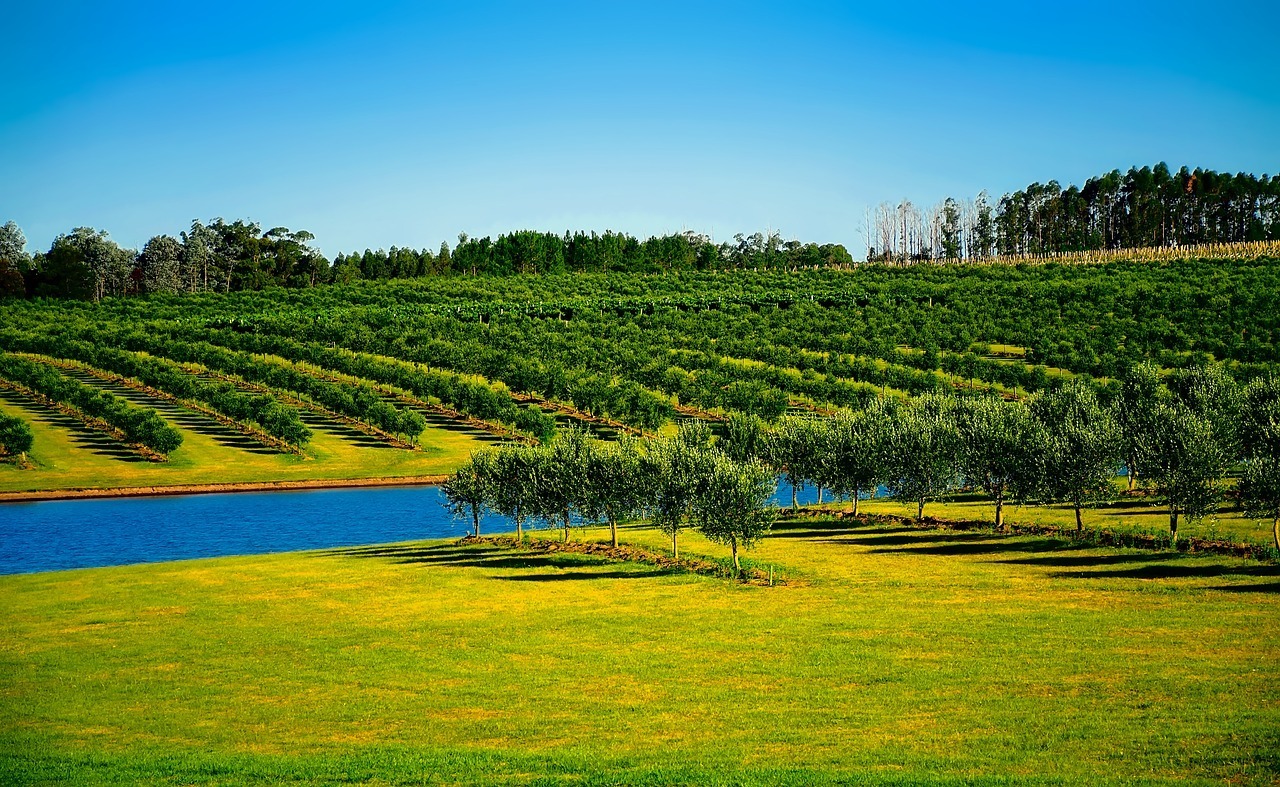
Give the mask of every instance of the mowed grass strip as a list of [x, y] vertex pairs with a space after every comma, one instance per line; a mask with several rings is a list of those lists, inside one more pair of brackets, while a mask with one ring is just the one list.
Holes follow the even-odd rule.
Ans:
[[[63, 780], [76, 783], [309, 781], [335, 783], [827, 783], [837, 781], [992, 783], [1273, 783], [1280, 774], [1280, 570], [1275, 565], [1228, 558], [1078, 547], [1051, 539], [806, 520], [782, 521], [752, 557], [806, 577], [800, 585], [768, 588], [567, 554], [528, 554], [482, 545], [435, 542], [0, 577], [0, 767], [11, 781]], [[646, 528], [626, 528], [624, 541], [661, 550], [666, 537]], [[686, 533], [687, 553], [723, 557], [724, 550]], [[573, 534], [603, 541], [602, 529]]]
[[68, 430], [46, 422], [38, 405], [13, 397], [0, 399], [0, 412], [29, 420], [36, 440], [29, 456], [35, 467], [29, 470], [0, 464], [0, 491], [151, 486], [171, 484], [202, 484], [311, 479], [348, 479], [446, 474], [465, 461], [471, 452], [486, 445], [466, 432], [429, 427], [418, 440], [421, 451], [402, 450], [374, 442], [334, 421], [327, 424], [312, 423], [315, 433], [304, 457], [271, 451], [208, 418], [185, 411], [179, 420], [167, 408], [160, 415], [183, 434], [184, 442], [164, 464], [121, 461], [103, 453], [85, 449]]

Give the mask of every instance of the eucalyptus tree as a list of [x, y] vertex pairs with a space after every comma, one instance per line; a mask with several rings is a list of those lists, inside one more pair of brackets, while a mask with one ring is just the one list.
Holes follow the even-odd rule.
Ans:
[[925, 394], [913, 400], [899, 412], [891, 434], [887, 476], [889, 492], [902, 499], [917, 502], [917, 520], [922, 520], [925, 503], [954, 488], [958, 474], [957, 462], [960, 442], [955, 413], [956, 399], [940, 394]]
[[959, 456], [959, 470], [967, 484], [980, 488], [995, 502], [994, 525], [998, 531], [1004, 526], [1004, 504], [1008, 498], [1026, 499], [1040, 487], [1048, 457], [1046, 433], [1024, 402], [985, 397], [962, 401], [957, 410], [957, 421], [960, 445]]
[[1138, 455], [1152, 430], [1157, 406], [1167, 395], [1156, 367], [1150, 363], [1144, 362], [1131, 367], [1121, 383], [1120, 393], [1114, 404], [1115, 419], [1120, 431], [1122, 458], [1126, 467], [1128, 490], [1133, 491], [1137, 478]]
[[148, 294], [159, 293], [175, 293], [184, 291], [183, 262], [183, 246], [177, 239], [167, 235], [158, 235], [150, 239], [143, 248], [137, 259], [137, 269], [140, 274], [143, 291]]
[[9, 221], [0, 226], [0, 299], [7, 296], [21, 297], [26, 294], [26, 276], [31, 272], [32, 258], [26, 251], [26, 238], [19, 226], [13, 221]]
[[609, 523], [612, 546], [618, 547], [617, 523], [635, 517], [641, 510], [648, 495], [648, 475], [644, 473], [638, 444], [634, 439], [624, 436], [616, 442], [593, 444], [587, 454], [584, 478], [584, 495], [582, 507], [584, 515], [593, 519], [603, 518]]
[[496, 468], [495, 454], [490, 450], [471, 453], [469, 461], [455, 471], [441, 487], [446, 509], [454, 516], [460, 518], [471, 517], [473, 535], [478, 539], [480, 535], [480, 517], [494, 499]]
[[702, 492], [713, 458], [709, 430], [699, 422], [687, 422], [680, 425], [676, 436], [649, 441], [642, 472], [650, 478], [649, 506], [653, 523], [662, 532], [671, 537], [673, 557], [679, 558], [678, 536], [681, 530], [689, 523], [694, 502]]
[[1043, 433], [1044, 445], [1042, 450], [1044, 490], [1050, 498], [1073, 505], [1078, 532], [1083, 529], [1082, 512], [1083, 503], [1109, 493], [1124, 447], [1121, 431], [1112, 412], [1101, 406], [1092, 388], [1078, 380], [1073, 380], [1058, 388], [1044, 393], [1031, 402], [1031, 412]]
[[1240, 436], [1246, 462], [1239, 489], [1242, 501], [1250, 515], [1271, 518], [1275, 548], [1280, 552], [1280, 377], [1271, 376], [1254, 380], [1243, 391], [1240, 427]]
[[546, 471], [547, 458], [545, 451], [538, 447], [521, 445], [509, 445], [496, 451], [492, 468], [492, 485], [488, 496], [490, 508], [497, 513], [511, 518], [515, 524], [518, 541], [523, 541], [523, 522], [538, 511], [538, 498], [541, 480]]
[[692, 518], [700, 532], [710, 540], [730, 546], [735, 573], [741, 574], [739, 550], [752, 548], [758, 540], [768, 532], [774, 520], [776, 511], [768, 502], [776, 490], [776, 478], [768, 467], [758, 462], [737, 462], [724, 455], [710, 455], [705, 470], [705, 478], [693, 500]]
[[864, 491], [872, 491], [887, 480], [889, 454], [893, 429], [893, 422], [897, 409], [896, 400], [875, 399], [864, 411], [837, 414], [830, 423], [831, 434], [829, 464], [832, 469], [832, 488], [839, 493], [848, 495], [852, 501], [852, 513], [857, 516], [860, 497]]

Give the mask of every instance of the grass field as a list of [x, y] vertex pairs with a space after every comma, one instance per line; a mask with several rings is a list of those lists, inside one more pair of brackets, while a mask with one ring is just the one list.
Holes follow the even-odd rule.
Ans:
[[[1084, 527], [1122, 532], [1132, 531], [1164, 535], [1168, 533], [1168, 512], [1160, 499], [1140, 497], [1101, 503], [1081, 510]], [[1225, 506], [1218, 513], [1197, 522], [1181, 520], [1179, 524], [1179, 537], [1196, 536], [1207, 539], [1270, 545], [1272, 541], [1272, 523], [1268, 520], [1250, 518], [1240, 511], [1228, 510]], [[994, 522], [994, 504], [987, 499], [961, 495], [957, 499], [929, 502], [925, 508], [925, 515], [952, 520]], [[1030, 524], [1075, 529], [1074, 509], [1064, 505], [1021, 506], [1009, 504], [1005, 509], [1005, 521], [1010, 524]], [[889, 514], [913, 519], [916, 513], [916, 503], [887, 499], [861, 501], [858, 512]], [[847, 503], [832, 507], [843, 510], [848, 508]]]
[[[1043, 538], [807, 521], [781, 523], [752, 557], [790, 579], [788, 587], [759, 587], [570, 555], [525, 555], [441, 542], [0, 577], [0, 781], [7, 783], [520, 783], [1052, 783], [1143, 782], [1275, 784], [1280, 771], [1280, 567], [1240, 559], [1077, 547]], [[625, 540], [661, 548], [666, 539], [652, 530], [626, 529]], [[689, 535], [685, 550], [721, 557], [725, 551]]]
[[175, 484], [205, 484], [306, 479], [337, 479], [448, 474], [483, 444], [467, 433], [430, 427], [419, 440], [421, 452], [391, 448], [338, 423], [312, 419], [313, 436], [306, 457], [272, 451], [210, 419], [155, 400], [148, 401], [183, 435], [184, 442], [164, 464], [141, 461], [92, 433], [53, 418], [53, 412], [12, 395], [0, 397], [0, 412], [28, 420], [36, 438], [30, 456], [34, 469], [20, 469], [9, 464], [0, 464], [0, 492], [45, 489], [130, 487]]

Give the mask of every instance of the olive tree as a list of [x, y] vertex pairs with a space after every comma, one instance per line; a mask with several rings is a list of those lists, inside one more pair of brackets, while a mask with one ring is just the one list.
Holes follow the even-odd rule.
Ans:
[[967, 484], [982, 489], [995, 503], [994, 526], [999, 530], [1004, 526], [1004, 504], [1008, 498], [1026, 499], [1040, 487], [1047, 452], [1045, 448], [1045, 433], [1024, 403], [993, 398], [964, 400], [957, 409], [957, 422], [959, 437], [959, 470]]
[[1152, 421], [1157, 406], [1166, 395], [1156, 367], [1149, 363], [1144, 362], [1131, 367], [1122, 380], [1119, 395], [1114, 404], [1114, 413], [1121, 440], [1121, 455], [1127, 471], [1127, 484], [1129, 491], [1133, 491], [1137, 478], [1138, 456], [1147, 437], [1153, 428]]
[[556, 438], [546, 450], [545, 467], [539, 484], [537, 509], [541, 517], [552, 523], [558, 520], [563, 523], [563, 541], [568, 542], [572, 522], [571, 517], [573, 509], [581, 510], [586, 501], [585, 488], [588, 459], [591, 449], [587, 432], [583, 429], [571, 427], [559, 431]]
[[1165, 498], [1168, 508], [1171, 539], [1176, 543], [1180, 515], [1193, 522], [1211, 513], [1221, 495], [1221, 479], [1231, 458], [1219, 440], [1213, 422], [1205, 415], [1178, 401], [1157, 405], [1152, 426], [1137, 455], [1139, 471], [1155, 486], [1156, 492]]
[[638, 445], [634, 440], [624, 436], [615, 443], [600, 443], [592, 446], [587, 454], [584, 478], [584, 492], [583, 513], [593, 519], [603, 518], [609, 523], [612, 546], [618, 547], [617, 525], [620, 521], [632, 518], [640, 511], [646, 498], [648, 477], [643, 471]]
[[1275, 548], [1280, 551], [1280, 378], [1272, 376], [1255, 380], [1243, 391], [1240, 425], [1240, 437], [1246, 462], [1239, 489], [1242, 501], [1250, 515], [1271, 519]]
[[493, 498], [495, 471], [495, 456], [491, 451], [472, 452], [468, 462], [454, 472], [440, 488], [445, 498], [444, 504], [447, 510], [455, 517], [464, 518], [470, 515], [473, 534], [477, 539], [480, 535], [480, 516], [488, 507]]
[[[1110, 491], [1124, 448], [1122, 433], [1111, 411], [1101, 406], [1093, 389], [1081, 381], [1073, 380], [1060, 387], [1042, 394], [1031, 403], [1031, 412], [1043, 433], [1044, 444], [1042, 454], [1044, 491], [1052, 500], [1072, 504], [1078, 531], [1083, 529], [1082, 508], [1086, 502], [1105, 495]], [[1145, 426], [1143, 435], [1150, 434]]]
[[848, 495], [852, 501], [852, 513], [857, 516], [860, 497], [864, 491], [871, 491], [887, 480], [888, 457], [896, 407], [887, 399], [876, 399], [864, 411], [837, 414], [830, 423], [829, 464], [831, 471], [831, 486], [837, 493]]
[[14, 457], [20, 464], [25, 460], [25, 456], [32, 446], [34, 441], [33, 433], [29, 425], [21, 419], [0, 414], [0, 457]]
[[917, 520], [922, 520], [925, 503], [954, 488], [957, 477], [959, 438], [955, 416], [955, 398], [931, 393], [918, 397], [900, 411], [889, 441], [890, 448], [886, 475], [890, 492], [901, 499], [915, 501], [917, 505]]
[[791, 509], [798, 508], [797, 491], [808, 483], [816, 483], [822, 472], [820, 465], [823, 458], [818, 442], [821, 423], [810, 417], [789, 417], [781, 420], [775, 430], [770, 433], [766, 442], [766, 454], [770, 465], [786, 479], [791, 488]]
[[724, 455], [715, 455], [710, 458], [705, 479], [693, 501], [692, 517], [699, 531], [710, 540], [727, 545], [731, 548], [734, 571], [740, 575], [739, 549], [749, 549], [770, 530], [776, 511], [768, 502], [776, 490], [776, 479], [770, 469], [758, 462], [737, 462]]
[[679, 558], [678, 534], [690, 521], [692, 507], [704, 484], [713, 458], [709, 443], [710, 435], [705, 425], [695, 422], [682, 424], [674, 437], [650, 441], [642, 470], [650, 480], [648, 495], [652, 521], [659, 530], [671, 537], [673, 557]]
[[546, 453], [539, 448], [521, 445], [506, 446], [496, 452], [493, 464], [489, 506], [494, 512], [511, 518], [515, 524], [518, 541], [523, 541], [523, 522], [537, 510], [540, 479], [545, 473]]
[[723, 433], [715, 445], [718, 450], [736, 461], [746, 461], [763, 459], [766, 455], [767, 449], [768, 431], [764, 421], [754, 414], [734, 412], [729, 415], [724, 424]]

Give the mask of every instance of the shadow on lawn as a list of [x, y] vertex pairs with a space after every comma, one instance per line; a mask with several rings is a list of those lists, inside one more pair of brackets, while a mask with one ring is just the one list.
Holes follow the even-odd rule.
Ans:
[[490, 575], [492, 579], [535, 582], [562, 580], [575, 580], [655, 577], [675, 572], [664, 569], [637, 565], [636, 570], [590, 571], [590, 567], [616, 565], [615, 561], [602, 557], [574, 553], [522, 554], [499, 548], [448, 544], [430, 546], [380, 546], [347, 548], [330, 550], [320, 553], [328, 556], [385, 559], [399, 565], [420, 564], [443, 567], [515, 570], [526, 569], [580, 569], [575, 571], [556, 571], [552, 573], [500, 575]]
[[871, 553], [949, 556], [993, 556], [986, 562], [1046, 569], [1046, 577], [1062, 579], [1097, 579], [1172, 580], [1240, 577], [1241, 583], [1203, 588], [1238, 593], [1280, 593], [1280, 582], [1249, 582], [1249, 578], [1266, 579], [1280, 576], [1280, 565], [1226, 559], [1213, 555], [1191, 555], [1166, 551], [1117, 551], [1052, 537], [1032, 537], [983, 532], [940, 530], [918, 530], [910, 526], [878, 525], [860, 528], [845, 521], [821, 522], [787, 521], [778, 537], [824, 539], [830, 543], [870, 547]]
[[1081, 572], [1062, 571], [1052, 572], [1050, 576], [1091, 579], [1122, 578], [1147, 579], [1172, 579], [1228, 577], [1232, 576], [1249, 577], [1280, 577], [1280, 566], [1261, 564], [1231, 564], [1215, 562], [1198, 564], [1174, 563], [1138, 566], [1131, 568]]
[[592, 572], [576, 571], [568, 571], [553, 573], [515, 575], [492, 575], [490, 579], [518, 582], [545, 582], [571, 580], [618, 579], [634, 579], [649, 578], [674, 573], [669, 570], [659, 569], [655, 570], [619, 571], [621, 570]]

